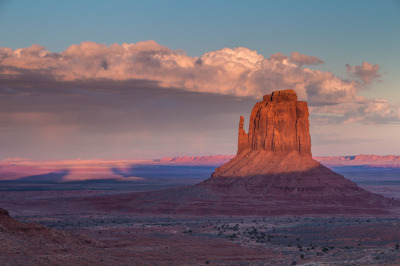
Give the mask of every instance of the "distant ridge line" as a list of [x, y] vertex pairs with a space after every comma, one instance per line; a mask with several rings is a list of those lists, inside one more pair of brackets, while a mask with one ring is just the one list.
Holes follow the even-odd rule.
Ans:
[[[342, 165], [370, 165], [386, 167], [391, 166], [396, 167], [396, 166], [400, 167], [400, 155], [385, 155], [363, 154], [358, 155], [344, 156], [316, 156], [312, 158], [324, 164], [329, 166]], [[210, 155], [208, 156], [184, 156], [168, 157], [164, 157], [157, 161], [157, 162], [169, 164], [177, 164], [200, 165], [217, 165], [225, 163], [231, 159], [236, 155]]]

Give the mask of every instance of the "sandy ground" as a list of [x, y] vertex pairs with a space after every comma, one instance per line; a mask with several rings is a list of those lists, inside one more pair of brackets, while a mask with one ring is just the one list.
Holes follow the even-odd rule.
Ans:
[[297, 217], [195, 217], [149, 217], [101, 215], [25, 216], [16, 217], [19, 221], [40, 223], [48, 228], [34, 231], [0, 232], [0, 261], [2, 265], [23, 265], [29, 263], [35, 265], [74, 265], [78, 264], [113, 265], [284, 265], [398, 265], [400, 261], [400, 218]]

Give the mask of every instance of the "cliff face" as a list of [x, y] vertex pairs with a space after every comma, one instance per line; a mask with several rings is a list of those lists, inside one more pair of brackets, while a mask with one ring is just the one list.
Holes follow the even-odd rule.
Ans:
[[212, 177], [244, 177], [282, 173], [305, 171], [319, 166], [319, 163], [312, 159], [308, 117], [309, 115], [307, 103], [302, 101], [298, 101], [296, 93], [292, 90], [285, 90], [281, 91], [277, 91], [263, 97], [263, 101], [257, 102], [253, 108], [250, 116], [248, 133], [243, 129], [244, 117], [240, 117], [238, 137], [238, 151], [236, 156], [229, 162], [216, 169]]
[[288, 154], [295, 150], [302, 156], [311, 157], [311, 142], [309, 133], [308, 108], [306, 102], [298, 101], [296, 93], [292, 90], [276, 91], [270, 95], [264, 95], [263, 101], [256, 103], [252, 110], [250, 118], [248, 135], [243, 128], [244, 118], [240, 116], [238, 143], [238, 150], [237, 154], [261, 149], [272, 152], [279, 155]]

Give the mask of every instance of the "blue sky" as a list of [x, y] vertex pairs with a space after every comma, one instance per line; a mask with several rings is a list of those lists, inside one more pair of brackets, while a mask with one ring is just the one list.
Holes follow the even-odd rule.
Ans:
[[[257, 52], [267, 58], [271, 55], [279, 52], [288, 56], [294, 51], [322, 59], [324, 64], [306, 66], [312, 70], [329, 71], [341, 78], [347, 79], [346, 64], [353, 66], [361, 65], [365, 61], [373, 65], [379, 64], [379, 78], [358, 90], [357, 95], [373, 99], [384, 98], [393, 106], [400, 102], [400, 51], [400, 1], [393, 0], [379, 1], [195, 1], [25, 1], [14, 1], [0, 0], [0, 46], [15, 49], [29, 47], [34, 44], [42, 45], [51, 52], [61, 53], [73, 44], [79, 44], [86, 41], [109, 45], [115, 43], [136, 43], [148, 40], [152, 40], [172, 50], [181, 50], [191, 57], [199, 57], [206, 53], [226, 48], [244, 47]], [[365, 140], [379, 138], [378, 144], [369, 150], [364, 147], [365, 142], [354, 147], [354, 153], [395, 153], [395, 147], [390, 147], [389, 143], [395, 140], [395, 134], [382, 138], [372, 134], [361, 137]], [[350, 125], [339, 124], [336, 128], [343, 127], [340, 131], [331, 133], [338, 138], [335, 142], [344, 144], [366, 130]], [[369, 125], [367, 132], [383, 131], [397, 132], [399, 127], [393, 123], [382, 125]], [[313, 152], [321, 155], [341, 153], [333, 145], [328, 147], [322, 144]], [[327, 128], [311, 128], [317, 145], [327, 140], [321, 138]], [[215, 153], [231, 153], [235, 150], [234, 146], [211, 151]], [[183, 148], [175, 153], [196, 153], [195, 148], [186, 150]], [[349, 137], [342, 136], [340, 132], [348, 132]], [[244, 108], [232, 113], [243, 113]], [[206, 153], [207, 144], [201, 152]], [[72, 151], [68, 156], [75, 156]]]
[[38, 42], [53, 52], [60, 52], [70, 45], [86, 41], [92, 41], [105, 44], [154, 40], [173, 49], [181, 49], [192, 55], [198, 56], [205, 52], [226, 47], [244, 46], [266, 55], [277, 52], [289, 53], [295, 50], [304, 53], [325, 57], [328, 62], [339, 57], [333, 53], [340, 51], [345, 58], [356, 61], [366, 60], [364, 56], [369, 55], [372, 61], [391, 58], [388, 53], [396, 48], [400, 38], [398, 32], [400, 5], [398, 1], [291, 1], [89, 1], [22, 1], [3, 1], [1, 5], [0, 30], [2, 34], [1, 45], [13, 48], [26, 47]]
[[42, 45], [53, 52], [60, 52], [72, 44], [78, 44], [85, 41], [109, 44], [116, 43], [134, 43], [146, 40], [154, 40], [173, 49], [180, 49], [192, 56], [199, 56], [206, 52], [228, 47], [243, 46], [257, 51], [265, 56], [278, 52], [289, 54], [294, 51], [317, 56], [326, 62], [320, 69], [332, 71], [339, 75], [343, 74], [345, 64], [355, 65], [365, 61], [380, 65], [385, 79], [385, 84], [376, 85], [377, 89], [362, 93], [369, 96], [382, 95], [392, 101], [400, 101], [400, 94], [394, 87], [400, 83], [400, 71], [398, 65], [400, 54], [398, 50], [400, 43], [400, 0], [370, 1], [317, 1], [181, 1], [57, 1], [14, 1], [0, 0], [0, 46], [15, 48], [28, 47], [35, 43]]

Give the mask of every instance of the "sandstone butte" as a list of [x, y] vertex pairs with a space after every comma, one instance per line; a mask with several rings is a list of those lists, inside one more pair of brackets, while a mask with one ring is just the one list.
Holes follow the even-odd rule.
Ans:
[[292, 90], [276, 91], [270, 95], [264, 95], [263, 101], [256, 103], [252, 110], [250, 117], [248, 134], [243, 128], [244, 118], [240, 117], [239, 127], [237, 156], [228, 163], [216, 169], [213, 177], [248, 177], [257, 175], [261, 175], [302, 171], [308, 170], [314, 167], [318, 167], [318, 163], [312, 159], [311, 148], [311, 141], [309, 131], [308, 110], [307, 103], [302, 101], [298, 101], [296, 93]]
[[355, 183], [332, 171], [312, 158], [311, 149], [311, 141], [309, 132], [308, 107], [306, 102], [297, 100], [297, 94], [292, 90], [275, 91], [270, 95], [265, 95], [262, 101], [256, 103], [251, 112], [248, 133], [243, 128], [244, 118], [240, 116], [238, 138], [238, 148], [237, 155], [228, 162], [217, 168], [210, 178], [194, 186], [147, 192], [133, 193], [114, 196], [111, 201], [109, 197], [97, 198], [91, 200], [93, 206], [106, 211], [118, 210], [133, 213], [189, 214], [198, 215], [312, 215], [386, 215], [393, 214], [393, 210], [397, 211], [400, 205], [398, 201], [374, 194], [358, 187]]

